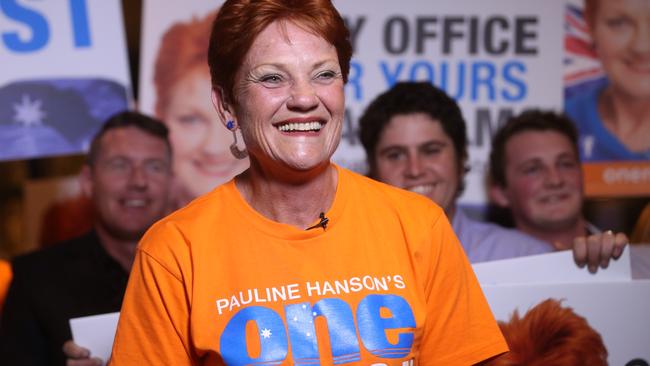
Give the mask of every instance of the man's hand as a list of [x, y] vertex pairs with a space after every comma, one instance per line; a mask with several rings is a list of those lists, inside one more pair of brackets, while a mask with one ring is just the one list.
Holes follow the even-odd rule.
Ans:
[[614, 233], [610, 230], [599, 234], [595, 234], [585, 237], [578, 237], [574, 239], [573, 252], [574, 259], [577, 265], [582, 268], [587, 264], [589, 272], [596, 273], [599, 266], [604, 269], [608, 267], [611, 258], [618, 259], [622, 253], [629, 240], [624, 233]]
[[66, 365], [69, 366], [103, 366], [104, 362], [99, 358], [91, 358], [89, 350], [76, 344], [71, 340], [69, 340], [64, 343], [63, 347], [63, 351], [67, 358]]

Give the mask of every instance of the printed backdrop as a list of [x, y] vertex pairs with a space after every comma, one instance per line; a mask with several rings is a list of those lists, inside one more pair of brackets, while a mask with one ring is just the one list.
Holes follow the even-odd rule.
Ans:
[[[563, 100], [562, 43], [563, 36], [562, 19], [565, 7], [562, 2], [539, 2], [531, 0], [496, 0], [488, 1], [464, 0], [423, 2], [414, 0], [395, 1], [387, 0], [334, 1], [350, 28], [355, 51], [346, 93], [347, 112], [342, 141], [334, 156], [336, 162], [355, 171], [365, 172], [365, 156], [357, 136], [357, 121], [366, 105], [377, 95], [398, 81], [427, 80], [444, 89], [461, 104], [468, 126], [471, 171], [467, 176], [467, 188], [460, 202], [466, 205], [481, 205], [485, 202], [484, 175], [491, 137], [501, 123], [510, 116], [531, 107], [561, 109]], [[156, 97], [152, 79], [154, 62], [162, 34], [176, 21], [186, 22], [217, 8], [221, 2], [157, 0], [144, 2], [140, 75], [140, 109], [152, 113]]]
[[0, 114], [0, 161], [70, 154], [84, 152], [88, 146], [89, 141], [106, 117], [127, 107], [131, 95], [121, 5], [120, 0], [100, 0], [38, 1], [0, 0]]

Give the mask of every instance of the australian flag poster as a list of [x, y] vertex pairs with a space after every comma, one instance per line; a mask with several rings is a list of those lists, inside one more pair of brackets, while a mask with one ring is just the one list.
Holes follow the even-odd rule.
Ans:
[[0, 161], [35, 158], [83, 153], [87, 151], [92, 137], [110, 115], [128, 108], [131, 97], [131, 90], [121, 4], [120, 0], [82, 0], [29, 2], [16, 0], [0, 0]]

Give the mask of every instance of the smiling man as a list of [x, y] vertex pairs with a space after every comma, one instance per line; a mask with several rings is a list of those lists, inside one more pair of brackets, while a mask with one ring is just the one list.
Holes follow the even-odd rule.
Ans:
[[92, 200], [96, 220], [92, 231], [80, 237], [46, 249], [15, 258], [11, 264], [14, 273], [0, 322], [0, 358], [9, 365], [64, 365], [66, 361], [62, 345], [71, 338], [69, 319], [78, 317], [119, 311], [137, 243], [146, 230], [166, 212], [171, 179], [171, 149], [167, 138], [168, 130], [161, 122], [136, 112], [123, 112], [110, 118], [93, 140], [86, 164], [81, 175], [82, 189]]
[[[442, 90], [426, 82], [400, 82], [371, 102], [360, 119], [360, 138], [367, 155], [371, 177], [388, 184], [424, 195], [442, 207], [449, 218], [469, 260], [474, 263], [538, 254], [564, 249], [572, 249], [577, 265], [589, 264], [590, 271], [595, 272], [599, 266], [606, 267], [611, 257], [618, 258], [627, 240], [624, 234], [600, 233], [586, 230], [587, 224], [580, 212], [582, 201], [581, 178], [575, 145], [571, 145], [571, 137], [565, 141], [560, 133], [544, 143], [566, 142], [558, 163], [563, 171], [579, 172], [563, 183], [561, 189], [551, 195], [542, 195], [541, 200], [544, 210], [534, 213], [545, 216], [542, 232], [532, 230], [529, 225], [518, 224], [516, 229], [505, 228], [495, 224], [472, 219], [455, 203], [463, 190], [464, 176], [466, 172], [467, 150], [466, 125], [458, 104]], [[500, 185], [501, 193], [513, 199], [500, 201], [501, 205], [513, 207], [519, 212], [519, 204], [526, 205], [528, 196], [533, 192], [515, 188], [520, 184]], [[576, 230], [572, 232], [562, 230], [568, 222], [575, 223], [577, 219]], [[542, 130], [552, 132], [559, 127], [546, 127]], [[502, 159], [493, 159], [494, 164], [505, 164]], [[520, 148], [527, 150], [529, 141], [525, 141]], [[520, 158], [524, 153], [514, 152], [515, 158]], [[503, 146], [496, 146], [494, 150], [503, 150]], [[560, 241], [555, 235], [564, 235]], [[553, 246], [557, 241], [564, 244]], [[544, 150], [543, 145], [536, 146]]]
[[499, 205], [510, 209], [517, 229], [534, 237], [553, 244], [556, 250], [573, 249], [576, 260], [589, 259], [590, 269], [593, 273], [596, 269], [595, 259], [600, 257], [600, 266], [606, 267], [611, 257], [618, 258], [628, 240], [623, 233], [614, 234], [610, 231], [603, 233], [587, 221], [582, 213], [583, 195], [583, 179], [577, 145], [577, 133], [571, 121], [565, 117], [554, 112], [534, 111], [525, 112], [509, 120], [496, 134], [494, 138], [490, 158], [491, 197]]
[[477, 221], [465, 214], [456, 202], [463, 190], [468, 155], [467, 150], [466, 124], [458, 104], [442, 90], [427, 82], [400, 82], [371, 102], [360, 119], [360, 139], [366, 152], [371, 177], [388, 184], [424, 195], [442, 207], [450, 220], [469, 260], [474, 263], [550, 252], [554, 249], [547, 243], [515, 230], [501, 227], [495, 224]]

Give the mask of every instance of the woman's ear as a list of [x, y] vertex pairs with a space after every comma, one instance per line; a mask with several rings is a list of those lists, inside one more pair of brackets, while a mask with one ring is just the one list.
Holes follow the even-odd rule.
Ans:
[[231, 121], [235, 119], [230, 106], [226, 101], [225, 96], [221, 88], [216, 88], [212, 90], [211, 98], [214, 106], [220, 119], [225, 127], [227, 121]]

